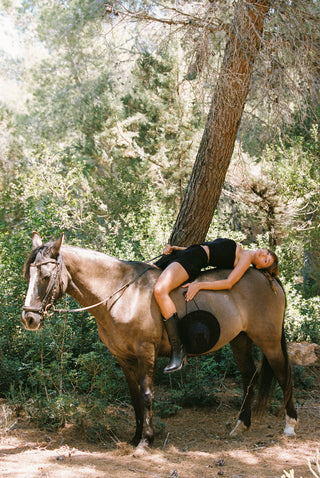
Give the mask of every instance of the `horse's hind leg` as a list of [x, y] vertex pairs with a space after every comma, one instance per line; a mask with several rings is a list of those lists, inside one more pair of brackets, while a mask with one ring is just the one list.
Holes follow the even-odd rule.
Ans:
[[281, 387], [283, 392], [284, 402], [284, 407], [286, 410], [286, 423], [284, 431], [284, 434], [288, 436], [295, 436], [295, 427], [297, 424], [297, 412], [295, 408], [293, 396], [292, 378], [290, 365], [287, 361], [282, 358], [271, 357], [267, 357], [267, 358], [274, 373]]
[[251, 426], [251, 406], [256, 378], [256, 369], [252, 355], [252, 342], [245, 332], [241, 332], [237, 337], [230, 342], [235, 361], [241, 374], [243, 386], [244, 397], [236, 427], [232, 430], [231, 435], [235, 433], [238, 429], [240, 427], [247, 429]]
[[291, 368], [288, 357], [284, 331], [282, 331], [281, 343], [277, 346], [273, 345], [267, 349], [261, 347], [265, 357], [261, 373], [261, 383], [258, 398], [258, 407], [260, 401], [265, 405], [266, 400], [264, 400], [263, 394], [268, 395], [265, 384], [263, 383], [267, 383], [267, 388], [270, 388], [270, 379], [267, 378], [273, 373], [282, 389], [283, 392], [284, 402], [283, 408], [286, 408], [286, 423], [284, 431], [284, 434], [288, 436], [294, 436], [295, 432], [294, 428], [297, 423], [297, 414], [294, 403], [292, 381]]

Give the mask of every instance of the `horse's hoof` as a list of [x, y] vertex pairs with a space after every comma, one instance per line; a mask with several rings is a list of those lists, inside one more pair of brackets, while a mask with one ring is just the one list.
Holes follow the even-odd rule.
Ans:
[[295, 429], [298, 423], [298, 420], [291, 418], [286, 415], [286, 423], [284, 431], [284, 435], [287, 437], [294, 437], [296, 436]]
[[150, 453], [150, 449], [147, 442], [143, 440], [143, 441], [140, 442], [133, 454], [133, 457], [138, 458], [146, 455]]
[[238, 420], [237, 423], [233, 429], [230, 433], [229, 436], [236, 436], [240, 434], [248, 431], [250, 429], [240, 420]]

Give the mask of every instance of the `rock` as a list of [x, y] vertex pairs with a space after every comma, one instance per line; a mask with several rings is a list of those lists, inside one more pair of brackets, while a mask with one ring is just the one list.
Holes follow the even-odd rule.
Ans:
[[314, 343], [304, 342], [299, 343], [288, 343], [288, 353], [290, 361], [293, 365], [308, 366], [320, 366], [320, 346]]

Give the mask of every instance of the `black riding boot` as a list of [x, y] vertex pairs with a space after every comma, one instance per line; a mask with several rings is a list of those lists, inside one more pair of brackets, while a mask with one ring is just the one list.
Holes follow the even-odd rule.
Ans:
[[164, 373], [168, 373], [180, 370], [186, 361], [187, 355], [183, 344], [180, 337], [178, 326], [178, 316], [175, 312], [171, 317], [164, 321], [165, 326], [171, 346], [172, 347], [171, 352], [170, 363], [164, 368]]

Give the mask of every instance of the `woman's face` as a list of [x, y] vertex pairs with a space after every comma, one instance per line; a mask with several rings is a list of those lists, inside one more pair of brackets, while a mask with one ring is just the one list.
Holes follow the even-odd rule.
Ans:
[[257, 249], [255, 255], [255, 264], [257, 269], [262, 269], [270, 267], [273, 263], [274, 259], [270, 252], [266, 249]]

